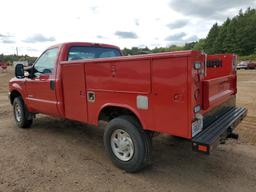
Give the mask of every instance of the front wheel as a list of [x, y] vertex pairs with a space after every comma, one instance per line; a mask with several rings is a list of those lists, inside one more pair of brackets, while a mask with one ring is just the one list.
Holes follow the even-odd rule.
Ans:
[[120, 117], [114, 119], [110, 121], [106, 128], [104, 135], [104, 143], [106, 151], [113, 163], [118, 167], [128, 172], [136, 172], [138, 171], [147, 165], [149, 159], [151, 147], [148, 145], [151, 145], [150, 138], [138, 125], [138, 124], [134, 122], [131, 118], [126, 118]]
[[14, 116], [16, 123], [19, 128], [27, 128], [31, 127], [31, 126], [33, 122], [33, 118], [28, 116], [30, 113], [28, 111], [24, 103], [22, 98], [20, 97], [16, 97], [13, 102], [13, 108]]

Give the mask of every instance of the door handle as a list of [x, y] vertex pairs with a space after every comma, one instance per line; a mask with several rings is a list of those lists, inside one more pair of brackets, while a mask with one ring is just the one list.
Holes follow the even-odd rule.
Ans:
[[55, 81], [54, 80], [50, 80], [50, 89], [53, 90], [55, 89]]
[[116, 65], [113, 64], [111, 67], [112, 77], [115, 77], [116, 75]]

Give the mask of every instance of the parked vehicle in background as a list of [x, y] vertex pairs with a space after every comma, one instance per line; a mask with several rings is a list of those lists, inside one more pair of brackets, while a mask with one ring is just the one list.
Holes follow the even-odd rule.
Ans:
[[0, 61], [0, 69], [4, 71], [7, 69], [7, 64], [4, 62]]
[[256, 69], [256, 62], [249, 62], [248, 65], [248, 69]]
[[[238, 138], [238, 135], [234, 133], [234, 129], [245, 116], [247, 111], [244, 107], [236, 107], [237, 77], [235, 66], [237, 55], [231, 54], [207, 55], [200, 51], [182, 51], [130, 56], [123, 56], [119, 48], [112, 45], [74, 42], [56, 45], [49, 48], [37, 59], [33, 66], [25, 68], [22, 64], [17, 64], [15, 70], [15, 78], [10, 80], [9, 85], [10, 102], [13, 107], [14, 115], [17, 126], [21, 128], [26, 128], [30, 127], [36, 114], [41, 113], [94, 125], [98, 125], [99, 122], [104, 122], [105, 127], [104, 138], [104, 145], [107, 153], [114, 164], [128, 172], [136, 172], [150, 163], [152, 138], [155, 133], [162, 133], [187, 139], [191, 141], [192, 149], [200, 153], [210, 154], [214, 147], [227, 138]], [[23, 75], [25, 70], [27, 74]]]
[[236, 67], [238, 70], [243, 69], [247, 69], [248, 67], [248, 62], [246, 61], [240, 61], [242, 62], [238, 63]]
[[241, 62], [237, 64], [237, 68], [238, 70], [243, 69], [256, 69], [256, 62], [250, 61], [241, 61]]

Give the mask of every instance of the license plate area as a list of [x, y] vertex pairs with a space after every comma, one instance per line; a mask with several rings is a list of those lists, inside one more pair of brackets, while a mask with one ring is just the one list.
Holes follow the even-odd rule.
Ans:
[[192, 137], [193, 137], [198, 134], [198, 133], [202, 131], [203, 127], [203, 119], [201, 116], [200, 118], [193, 122], [192, 125]]

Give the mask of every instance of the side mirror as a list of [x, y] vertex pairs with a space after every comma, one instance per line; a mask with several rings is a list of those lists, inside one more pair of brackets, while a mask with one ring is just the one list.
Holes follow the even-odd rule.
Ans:
[[24, 68], [23, 64], [17, 64], [15, 67], [15, 74], [16, 78], [20, 78], [19, 79], [26, 77], [24, 75]]

